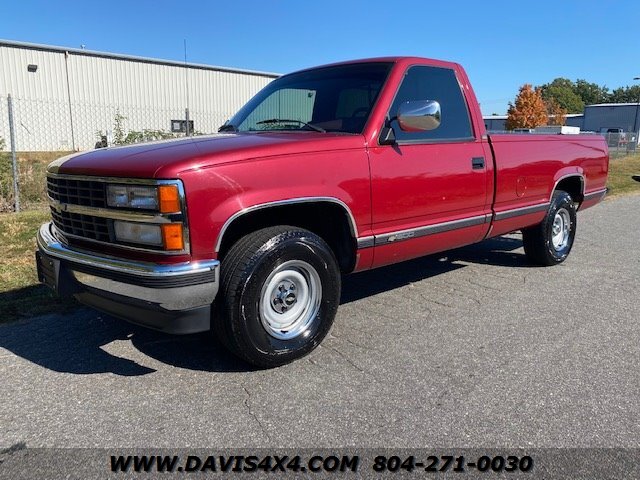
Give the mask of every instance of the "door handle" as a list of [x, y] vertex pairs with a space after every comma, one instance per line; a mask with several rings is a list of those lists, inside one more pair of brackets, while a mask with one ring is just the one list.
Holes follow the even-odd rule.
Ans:
[[484, 169], [485, 165], [485, 161], [484, 157], [473, 157], [472, 160], [472, 168], [475, 169]]

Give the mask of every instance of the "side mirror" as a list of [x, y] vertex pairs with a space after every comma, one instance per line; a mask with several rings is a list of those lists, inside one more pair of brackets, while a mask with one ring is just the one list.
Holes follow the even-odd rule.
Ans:
[[403, 131], [410, 132], [416, 132], [433, 130], [439, 127], [441, 122], [441, 108], [439, 102], [432, 100], [424, 101], [409, 101], [400, 105], [397, 115], [397, 120], [400, 127]]

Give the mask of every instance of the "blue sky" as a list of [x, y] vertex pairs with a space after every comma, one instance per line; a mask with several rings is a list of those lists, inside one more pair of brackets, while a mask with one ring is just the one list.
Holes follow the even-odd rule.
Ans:
[[22, 0], [18, 2], [3, 2], [0, 38], [71, 47], [86, 45], [86, 49], [178, 60], [183, 60], [183, 39], [187, 40], [189, 61], [193, 62], [283, 73], [314, 65], [348, 59], [389, 55], [414, 55], [457, 61], [466, 68], [485, 114], [506, 112], [507, 106], [523, 83], [541, 84], [561, 76], [574, 80], [580, 78], [613, 88], [634, 84], [632, 78], [640, 75], [640, 10], [636, 1], [503, 1], [450, 1], [446, 2], [412, 1], [288, 1], [177, 1], [115, 0], [96, 2]]

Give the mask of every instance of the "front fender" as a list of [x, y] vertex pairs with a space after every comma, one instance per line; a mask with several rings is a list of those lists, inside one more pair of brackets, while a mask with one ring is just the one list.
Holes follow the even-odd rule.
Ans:
[[192, 253], [197, 257], [210, 258], [212, 252], [218, 252], [225, 231], [233, 220], [245, 213], [276, 205], [317, 201], [327, 201], [341, 206], [349, 216], [351, 232], [355, 238], [370, 234], [371, 218], [371, 206], [368, 158], [363, 150], [346, 150], [268, 158], [228, 164], [186, 173], [182, 178], [187, 195]]

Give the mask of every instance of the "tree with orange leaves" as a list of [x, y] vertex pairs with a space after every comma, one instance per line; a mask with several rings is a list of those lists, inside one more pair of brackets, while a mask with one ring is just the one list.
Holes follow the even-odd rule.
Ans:
[[548, 125], [565, 125], [566, 121], [567, 110], [560, 105], [554, 98], [550, 98], [544, 102], [547, 108], [548, 120]]
[[538, 88], [534, 90], [530, 84], [525, 84], [520, 88], [513, 104], [509, 102], [508, 115], [505, 126], [508, 130], [512, 130], [516, 128], [534, 128], [542, 125], [546, 125], [548, 120], [547, 108]]

